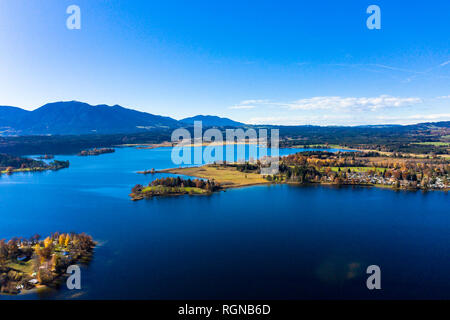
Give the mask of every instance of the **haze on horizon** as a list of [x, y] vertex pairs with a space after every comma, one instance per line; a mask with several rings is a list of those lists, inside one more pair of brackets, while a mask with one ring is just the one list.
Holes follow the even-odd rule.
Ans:
[[[208, 1], [149, 3], [131, 3], [127, 1], [50, 0], [41, 2], [22, 0], [5, 0], [0, 3], [0, 103], [32, 110], [49, 102], [75, 100], [96, 104], [120, 105], [138, 110], [179, 119], [199, 114], [217, 115], [250, 124], [315, 125], [405, 124], [450, 120], [450, 1], [440, 0], [426, 7], [416, 2], [399, 3], [383, 0], [373, 2], [381, 8], [381, 30], [369, 30], [366, 26], [366, 9], [372, 2], [356, 1], [322, 1], [316, 4], [296, 1], [224, 1], [212, 3]], [[67, 6], [77, 4], [81, 10], [81, 30], [66, 29]]]

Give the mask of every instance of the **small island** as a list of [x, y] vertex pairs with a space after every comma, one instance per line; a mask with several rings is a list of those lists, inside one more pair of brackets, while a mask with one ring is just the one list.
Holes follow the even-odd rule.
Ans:
[[91, 236], [84, 234], [65, 234], [55, 233], [43, 240], [37, 235], [29, 239], [15, 238], [8, 241], [0, 240], [0, 294], [10, 294], [14, 295], [29, 290], [48, 287], [57, 288], [61, 282], [62, 278], [66, 275], [67, 267], [79, 263], [85, 263], [89, 262], [93, 254], [93, 250], [96, 244], [93, 240]]
[[37, 157], [38, 160], [50, 160], [54, 159], [54, 155], [50, 155], [47, 154]]
[[137, 173], [146, 175], [151, 174], [155, 174], [156, 172], [157, 171], [153, 168], [150, 170], [138, 171]]
[[133, 187], [130, 196], [133, 201], [151, 198], [157, 196], [173, 196], [189, 194], [190, 195], [203, 195], [210, 194], [221, 189], [221, 186], [213, 180], [189, 179], [183, 179], [179, 177], [174, 178], [168, 177], [169, 178], [156, 179], [147, 186], [137, 185]]
[[97, 156], [102, 154], [113, 153], [115, 152], [115, 149], [111, 148], [93, 148], [95, 149], [83, 150], [77, 154], [80, 156]]
[[52, 170], [54, 171], [66, 168], [68, 168], [70, 164], [69, 161], [63, 161], [55, 160], [49, 163], [45, 163], [44, 161], [27, 158], [19, 157], [6, 154], [0, 154], [0, 174], [10, 174], [18, 172], [32, 172]]

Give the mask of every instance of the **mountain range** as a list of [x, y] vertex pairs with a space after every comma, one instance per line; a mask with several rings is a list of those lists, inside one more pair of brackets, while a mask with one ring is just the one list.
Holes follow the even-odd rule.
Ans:
[[193, 125], [194, 121], [203, 121], [203, 126], [209, 126], [222, 127], [227, 126], [234, 127], [245, 125], [229, 119], [212, 116], [197, 116], [180, 120], [138, 111], [117, 105], [112, 106], [102, 105], [94, 106], [86, 103], [75, 101], [50, 103], [32, 111], [28, 111], [20, 108], [8, 106], [0, 106], [0, 135], [5, 136], [32, 135], [73, 135], [94, 133], [99, 134], [128, 133], [145, 132], [154, 129], [185, 127]]
[[[105, 105], [98, 105], [94, 106], [86, 103], [74, 101], [49, 103], [32, 111], [10, 106], [0, 106], [0, 136], [29, 136], [33, 135], [42, 136], [96, 134], [102, 135], [107, 134], [136, 134], [159, 131], [169, 131], [176, 128], [185, 127], [192, 127], [195, 121], [202, 121], [203, 127], [242, 127], [247, 125], [230, 119], [207, 115], [199, 115], [179, 120], [126, 108], [118, 105], [111, 106]], [[412, 130], [418, 134], [422, 131], [437, 132], [448, 134], [450, 122], [437, 122], [412, 125], [377, 125], [350, 127], [287, 126], [262, 126], [279, 128], [281, 133], [297, 134], [308, 132], [329, 132], [334, 130], [343, 131], [359, 132], [359, 134], [365, 130], [370, 130], [371, 135], [376, 130], [398, 132], [408, 132]]]

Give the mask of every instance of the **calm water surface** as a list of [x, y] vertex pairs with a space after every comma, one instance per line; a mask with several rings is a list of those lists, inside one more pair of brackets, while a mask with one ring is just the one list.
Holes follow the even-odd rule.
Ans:
[[[0, 239], [18, 236], [47, 235], [52, 232], [85, 232], [92, 235], [100, 244], [90, 265], [82, 269], [82, 291], [77, 292], [62, 290], [41, 295], [33, 294], [11, 297], [0, 296], [1, 299], [71, 298], [98, 299], [290, 298], [450, 298], [450, 225], [449, 196], [443, 192], [396, 192], [382, 189], [351, 187], [338, 188], [315, 186], [306, 187], [282, 185], [260, 186], [231, 190], [207, 196], [187, 196], [132, 202], [128, 197], [131, 187], [138, 183], [146, 184], [163, 174], [140, 176], [136, 171], [154, 168], [159, 169], [173, 167], [170, 148], [146, 150], [123, 148], [115, 153], [92, 157], [60, 156], [56, 158], [70, 160], [71, 168], [56, 172], [30, 173], [0, 176]], [[380, 265], [382, 272], [382, 290], [374, 293], [366, 289], [366, 267], [373, 264]], [[283, 149], [281, 154], [294, 153], [299, 149]]]

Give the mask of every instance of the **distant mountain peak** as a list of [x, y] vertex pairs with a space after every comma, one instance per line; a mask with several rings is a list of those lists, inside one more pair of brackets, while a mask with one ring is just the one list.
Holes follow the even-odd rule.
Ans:
[[83, 102], [72, 100], [74, 101], [63, 101], [48, 103], [32, 111], [28, 111], [18, 108], [0, 108], [0, 128], [9, 128], [0, 132], [6, 132], [10, 135], [53, 135], [82, 134], [95, 133], [100, 134], [129, 133], [142, 132], [157, 128], [175, 128], [180, 126], [177, 120], [167, 117], [160, 116], [125, 108], [118, 105], [110, 106], [104, 104], [100, 105], [92, 105]]
[[196, 116], [190, 117], [180, 120], [180, 122], [191, 125], [193, 125], [195, 121], [202, 121], [203, 126], [212, 126], [223, 127], [227, 126], [234, 127], [240, 127], [246, 125], [243, 123], [239, 122], [226, 118], [210, 115], [198, 115]]

